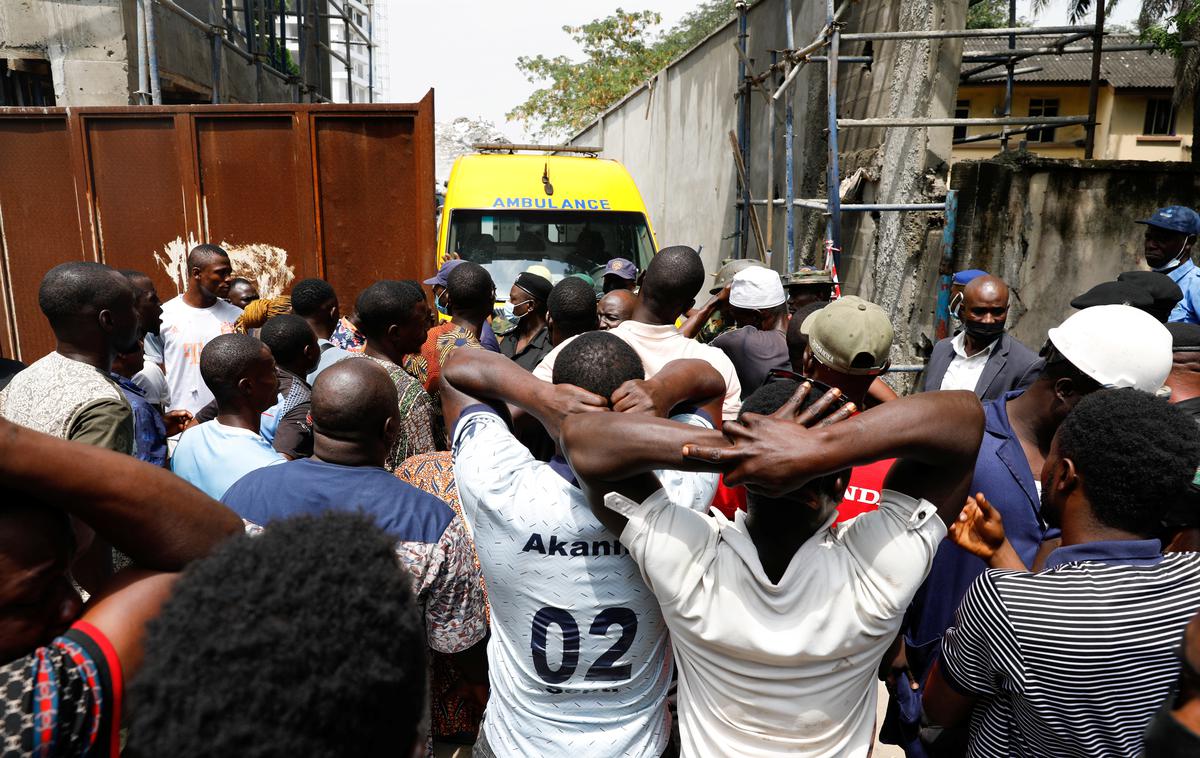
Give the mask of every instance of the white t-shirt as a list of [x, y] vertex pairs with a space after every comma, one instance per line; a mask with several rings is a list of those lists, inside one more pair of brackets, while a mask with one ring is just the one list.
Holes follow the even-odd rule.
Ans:
[[[455, 481], [487, 585], [491, 610], [491, 636], [488, 647], [491, 694], [482, 727], [490, 748], [501, 758], [549, 755], [654, 757], [661, 755], [668, 741], [666, 698], [671, 676], [666, 629], [655, 598], [640, 578], [638, 568], [618, 539], [595, 518], [583, 493], [548, 464], [536, 460], [495, 413], [477, 406], [459, 419], [454, 436]], [[664, 472], [658, 476], [677, 504], [703, 512], [709, 506], [716, 488], [716, 475]], [[712, 427], [702, 416], [687, 414], [675, 418], [699, 426]]]
[[[624, 322], [608, 332], [623, 340], [633, 347], [642, 360], [647, 378], [651, 378], [669, 362], [679, 359], [697, 359], [706, 361], [718, 371], [726, 382], [726, 392], [722, 410], [723, 419], [727, 421], [735, 419], [741, 407], [741, 386], [734, 365], [724, 351], [685, 337], [674, 325], [653, 325], [629, 320]], [[556, 346], [533, 371], [534, 376], [548, 382], [552, 381], [554, 364], [558, 354], [564, 346], [570, 343], [571, 338]]]
[[867, 756], [872, 743], [876, 713], [876, 672], [881, 658], [896, 636], [904, 611], [926, 575], [946, 530], [932, 504], [884, 489], [878, 510], [861, 515], [837, 529], [833, 518], [797, 550], [779, 583], [772, 584], [764, 572], [740, 511], [733, 523], [714, 511], [714, 519], [673, 505], [670, 495], [661, 489], [640, 505], [614, 492], [607, 496], [606, 505], [630, 519], [621, 537], [657, 598], [670, 633], [679, 675], [679, 710], [683, 756]]
[[168, 410], [185, 409], [194, 414], [213, 400], [213, 395], [204, 382], [200, 372], [200, 355], [205, 345], [218, 335], [234, 332], [234, 324], [243, 311], [220, 298], [209, 308], [195, 308], [185, 303], [181, 294], [163, 305], [162, 324], [160, 331], [170, 404]]

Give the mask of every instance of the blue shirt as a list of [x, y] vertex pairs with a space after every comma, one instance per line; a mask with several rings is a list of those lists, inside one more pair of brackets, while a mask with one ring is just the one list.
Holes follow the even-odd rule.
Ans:
[[221, 500], [245, 520], [265, 527], [274, 520], [299, 515], [317, 515], [331, 510], [360, 512], [368, 515], [399, 542], [437, 543], [455, 515], [453, 510], [439, 499], [402, 481], [382, 468], [367, 466], [343, 466], [309, 458], [296, 460], [251, 472], [235, 483]]
[[1180, 287], [1183, 293], [1183, 299], [1172, 309], [1168, 322], [1180, 322], [1196, 324], [1200, 324], [1200, 271], [1190, 259], [1166, 274]]
[[352, 353], [342, 348], [335, 345], [327, 339], [318, 338], [318, 344], [321, 352], [321, 356], [318, 365], [307, 377], [307, 383], [311, 386], [322, 371], [335, 363], [347, 358], [352, 357]]
[[485, 320], [482, 327], [480, 338], [480, 343], [483, 348], [492, 352], [499, 353], [500, 347], [496, 336], [492, 328], [490, 320]]
[[162, 467], [166, 465], [167, 455], [166, 429], [161, 414], [146, 400], [146, 393], [130, 380], [111, 372], [110, 377], [118, 383], [131, 406], [133, 413], [135, 447], [134, 456], [138, 459], [156, 466]]
[[175, 473], [213, 498], [220, 499], [232, 485], [250, 471], [282, 463], [286, 460], [259, 434], [246, 429], [223, 425], [215, 419], [186, 430], [182, 435], [171, 460], [171, 468]]
[[[1007, 537], [1026, 566], [1032, 566], [1041, 543], [1053, 533], [1043, 524], [1040, 514], [1040, 498], [1034, 476], [1020, 443], [1012, 429], [1007, 412], [1007, 402], [1021, 395], [1021, 390], [985, 403], [985, 429], [970, 488], [970, 494], [982, 492], [1001, 515]], [[942, 635], [952, 624], [960, 602], [973, 581], [987, 568], [984, 561], [960, 548], [947, 538], [940, 545], [928, 575], [909, 608], [904, 624], [910, 667], [922, 682], [937, 653]]]

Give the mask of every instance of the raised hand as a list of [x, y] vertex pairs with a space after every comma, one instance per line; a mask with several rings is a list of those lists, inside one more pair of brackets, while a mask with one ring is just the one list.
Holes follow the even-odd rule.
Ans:
[[955, 544], [986, 561], [990, 561], [1001, 548], [1006, 539], [1001, 516], [981, 492], [969, 497], [957, 520], [949, 528], [950, 537]]
[[571, 384], [550, 384], [538, 381], [539, 389], [544, 391], [545, 414], [547, 417], [542, 420], [548, 432], [554, 439], [558, 439], [563, 419], [572, 414], [590, 412], [608, 411], [608, 400], [600, 396]]
[[612, 409], [617, 412], [628, 413], [640, 413], [665, 417], [671, 409], [661, 408], [662, 402], [656, 397], [658, 385], [652, 380], [635, 380], [626, 381], [612, 395]]
[[726, 473], [725, 482], [731, 486], [744, 483], [752, 484], [755, 490], [767, 495], [781, 495], [799, 488], [812, 477], [812, 472], [820, 468], [820, 451], [815, 448], [813, 436], [803, 430], [826, 426], [850, 417], [856, 409], [853, 403], [837, 404], [842, 394], [835, 388], [829, 390], [807, 409], [799, 410], [812, 390], [812, 383], [804, 382], [787, 402], [770, 416], [747, 414], [739, 421], [726, 423], [722, 430], [735, 445], [730, 448], [684, 445], [683, 457], [713, 464]]

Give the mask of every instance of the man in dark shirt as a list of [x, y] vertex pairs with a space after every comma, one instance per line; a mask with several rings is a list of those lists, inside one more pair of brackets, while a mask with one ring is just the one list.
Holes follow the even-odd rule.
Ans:
[[778, 328], [786, 313], [786, 295], [779, 277], [772, 269], [752, 265], [735, 274], [730, 287], [729, 300], [732, 316], [738, 328], [715, 337], [711, 344], [724, 351], [733, 363], [738, 375], [743, 400], [763, 384], [769, 371], [774, 368], [786, 368], [789, 364], [785, 333]]
[[275, 358], [279, 384], [279, 402], [264, 412], [260, 432], [271, 442], [274, 449], [290, 459], [308, 457], [313, 453], [313, 435], [310, 415], [311, 407], [311, 389], [305, 377], [315, 370], [321, 359], [321, 351], [315, 334], [305, 319], [296, 315], [281, 315], [266, 321], [260, 336]]
[[550, 281], [543, 277], [529, 272], [524, 272], [518, 276], [510, 291], [506, 318], [516, 324], [504, 337], [500, 345], [500, 352], [531, 372], [552, 349], [549, 331], [546, 324], [547, 302], [553, 287]]

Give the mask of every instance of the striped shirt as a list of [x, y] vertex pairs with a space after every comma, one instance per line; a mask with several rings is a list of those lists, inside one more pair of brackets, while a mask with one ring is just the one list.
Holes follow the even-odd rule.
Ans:
[[1140, 755], [1145, 727], [1167, 696], [1180, 673], [1178, 646], [1184, 627], [1200, 606], [1200, 553], [1174, 553], [1163, 556], [1157, 540], [1088, 543], [1061, 548], [1050, 555], [1046, 570], [1036, 574], [988, 570], [969, 589], [943, 642], [942, 670], [948, 682], [959, 691], [981, 698], [972, 716], [969, 757], [1030, 756], [1096, 758]]

